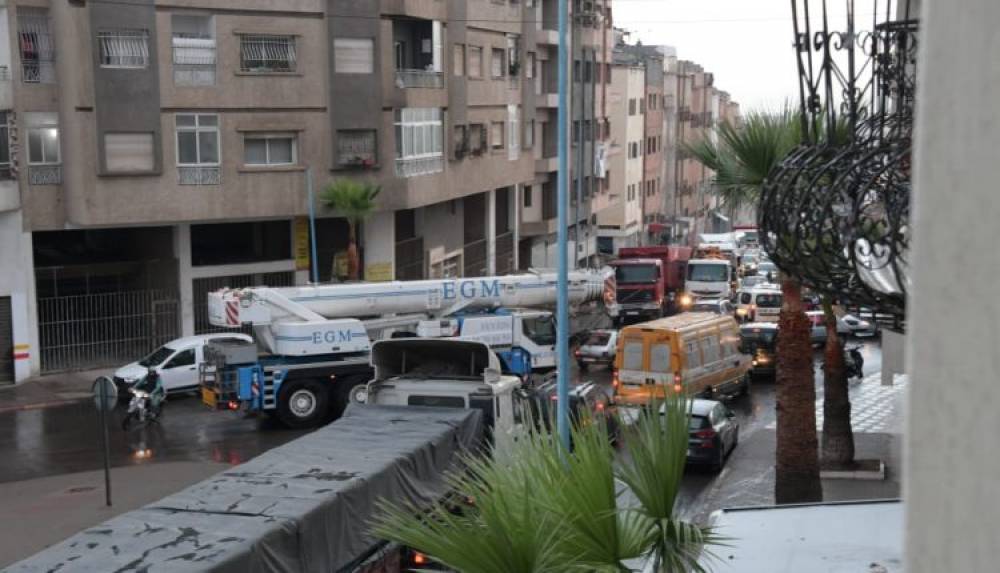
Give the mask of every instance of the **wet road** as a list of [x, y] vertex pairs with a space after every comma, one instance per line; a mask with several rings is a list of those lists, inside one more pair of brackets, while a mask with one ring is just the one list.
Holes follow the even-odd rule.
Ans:
[[[208, 461], [237, 464], [306, 433], [285, 429], [265, 418], [246, 418], [232, 412], [213, 412], [206, 409], [197, 397], [185, 395], [171, 398], [160, 423], [126, 432], [120, 428], [121, 408], [113, 413], [109, 425], [111, 462], [114, 467], [175, 461]], [[11, 482], [102, 468], [97, 414], [92, 403], [87, 401], [72, 405], [0, 414], [0, 482]], [[771, 466], [773, 459], [755, 461], [754, 469], [741, 467], [742, 459], [732, 459], [720, 475], [691, 468], [687, 473], [679, 502], [682, 513], [702, 514], [705, 509], [703, 499], [718, 480], [743, 479], [752, 481], [761, 468]], [[734, 399], [729, 405], [739, 419], [741, 448], [754, 433], [762, 431], [775, 420], [775, 393], [771, 381], [757, 381], [749, 397]], [[878, 340], [861, 342], [866, 375], [878, 372], [882, 366]], [[610, 388], [610, 373], [605, 367], [594, 367], [584, 374], [573, 370], [572, 379], [596, 382]], [[817, 398], [821, 397], [823, 381], [819, 367], [821, 355], [817, 352]]]

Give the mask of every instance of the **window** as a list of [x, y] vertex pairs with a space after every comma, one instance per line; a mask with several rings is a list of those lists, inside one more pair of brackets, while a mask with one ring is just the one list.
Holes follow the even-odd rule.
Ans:
[[523, 208], [531, 208], [533, 200], [533, 187], [529, 185], [524, 187], [523, 194]]
[[28, 127], [28, 164], [33, 165], [60, 165], [59, 132], [58, 126], [53, 124], [45, 124]]
[[465, 74], [465, 45], [456, 43], [453, 47], [453, 76], [460, 77]]
[[12, 178], [10, 154], [9, 137], [8, 111], [2, 111], [0, 114], [0, 179], [8, 179]]
[[407, 177], [443, 171], [443, 111], [439, 108], [404, 108], [397, 111], [395, 128], [397, 159], [397, 176]]
[[646, 107], [644, 98], [639, 98], [639, 114], [642, 115], [645, 113], [645, 109]]
[[203, 86], [215, 84], [216, 44], [212, 16], [173, 14], [172, 19], [172, 44], [175, 85]]
[[48, 10], [44, 8], [26, 7], [17, 7], [17, 13], [19, 46], [22, 69], [22, 81], [26, 83], [55, 83], [55, 68], [54, 64], [55, 54], [54, 43], [50, 33]]
[[704, 364], [710, 364], [719, 360], [719, 347], [717, 338], [708, 337], [701, 340], [701, 347]]
[[374, 40], [370, 38], [334, 38], [334, 62], [336, 74], [370, 74], [374, 72]]
[[530, 120], [526, 122], [524, 138], [524, 146], [526, 149], [530, 149], [534, 146], [535, 128], [535, 120]]
[[528, 79], [532, 79], [535, 77], [536, 55], [534, 52], [526, 52], [526, 76]]
[[375, 165], [377, 156], [376, 135], [376, 130], [337, 130], [337, 154], [336, 159], [339, 167], [370, 167]]
[[630, 98], [628, 102], [628, 115], [630, 116], [634, 116], [636, 112], [636, 102], [634, 98]]
[[667, 344], [659, 343], [651, 345], [650, 350], [650, 371], [660, 373], [667, 373], [671, 372], [670, 355], [670, 348]]
[[482, 124], [471, 124], [469, 127], [470, 148], [472, 153], [477, 155], [482, 153], [488, 147], [486, 127]]
[[294, 165], [297, 161], [297, 137], [293, 134], [278, 134], [248, 133], [244, 136], [244, 164], [249, 165]]
[[453, 135], [452, 139], [454, 148], [454, 156], [457, 160], [463, 157], [469, 152], [469, 144], [468, 127], [464, 125], [457, 125], [453, 127]]
[[686, 343], [687, 354], [686, 355], [688, 368], [697, 368], [702, 365], [701, 356], [697, 342], [693, 340]]
[[576, 146], [580, 136], [580, 124], [579, 120], [574, 120], [572, 124], [571, 135], [572, 145]]
[[108, 172], [151, 172], [155, 168], [153, 133], [105, 133], [104, 138], [105, 165]]
[[191, 348], [182, 351], [175, 355], [169, 361], [164, 367], [166, 369], [170, 369], [191, 366], [195, 365], [195, 349]]
[[241, 71], [262, 73], [277, 72], [294, 72], [296, 68], [296, 53], [295, 38], [291, 36], [254, 34], [254, 35], [240, 35], [240, 58]]
[[100, 66], [106, 68], [146, 68], [149, 62], [148, 39], [148, 34], [146, 30], [127, 29], [99, 31], [98, 36], [100, 52]]
[[492, 48], [491, 69], [491, 75], [493, 79], [504, 78], [504, 50], [496, 48]]
[[482, 59], [483, 51], [482, 47], [474, 46], [469, 46], [468, 49], [468, 70], [467, 68], [468, 77], [473, 78], [482, 78]]
[[518, 35], [509, 35], [506, 37], [507, 47], [507, 72], [512, 80], [516, 80], [520, 74], [520, 40]]
[[623, 350], [623, 369], [628, 370], [642, 370], [643, 366], [643, 343], [640, 341], [626, 341]]
[[491, 145], [493, 149], [502, 149], [504, 146], [504, 122], [491, 122]]
[[218, 116], [214, 114], [177, 114], [175, 118], [177, 137], [177, 164], [182, 166], [186, 165], [193, 166], [219, 166], [219, 141]]

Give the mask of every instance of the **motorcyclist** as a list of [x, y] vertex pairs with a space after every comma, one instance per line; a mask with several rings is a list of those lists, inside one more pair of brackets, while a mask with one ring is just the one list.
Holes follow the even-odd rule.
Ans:
[[149, 370], [147, 375], [133, 385], [133, 389], [147, 392], [150, 397], [150, 405], [153, 412], [159, 413], [165, 395], [165, 391], [162, 384], [161, 378], [155, 370]]

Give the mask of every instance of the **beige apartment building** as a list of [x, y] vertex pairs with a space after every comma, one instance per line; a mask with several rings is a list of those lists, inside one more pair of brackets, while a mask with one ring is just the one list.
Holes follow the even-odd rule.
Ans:
[[[0, 159], [0, 264], [13, 271], [0, 278], [0, 383], [40, 373], [107, 365], [130, 360], [173, 336], [209, 332], [205, 293], [223, 286], [303, 284], [315, 265], [321, 282], [342, 278], [348, 223], [315, 200], [317, 258], [309, 253], [309, 180], [317, 194], [333, 180], [352, 177], [382, 186], [377, 213], [361, 227], [359, 241], [365, 280], [485, 275], [547, 264], [555, 232], [555, 0], [282, 0], [88, 1], [10, 0], [0, 3], [0, 106], [9, 139]], [[587, 111], [580, 124], [588, 151], [581, 173], [588, 195], [580, 217], [590, 222], [589, 199], [601, 185], [594, 173], [593, 148], [609, 134], [602, 108], [611, 13], [607, 2], [575, 3], [574, 106]]]
[[608, 106], [611, 120], [611, 140], [607, 177], [611, 190], [610, 203], [597, 213], [599, 250], [606, 255], [614, 255], [620, 248], [640, 245], [643, 220], [644, 181], [643, 156], [645, 137], [645, 93], [646, 77], [644, 65], [628, 61], [616, 61], [612, 66], [612, 80]]

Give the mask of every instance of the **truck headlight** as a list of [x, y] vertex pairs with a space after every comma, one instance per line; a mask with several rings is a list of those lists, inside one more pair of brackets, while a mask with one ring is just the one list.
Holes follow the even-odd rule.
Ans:
[[691, 296], [686, 294], [685, 294], [680, 297], [679, 302], [681, 306], [689, 306], [692, 304], [693, 300]]

